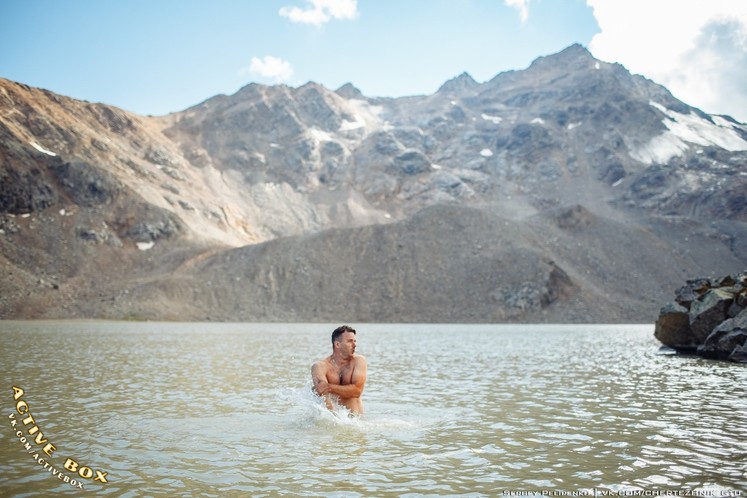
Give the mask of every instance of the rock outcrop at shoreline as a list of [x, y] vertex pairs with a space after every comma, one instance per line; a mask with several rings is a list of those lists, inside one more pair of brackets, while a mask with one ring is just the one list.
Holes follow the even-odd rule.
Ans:
[[724, 360], [747, 363], [747, 271], [737, 274], [719, 278], [700, 278], [687, 281], [687, 284], [676, 291], [675, 302], [668, 304], [661, 309], [655, 328], [655, 337], [665, 345], [681, 353], [698, 355], [705, 358]]

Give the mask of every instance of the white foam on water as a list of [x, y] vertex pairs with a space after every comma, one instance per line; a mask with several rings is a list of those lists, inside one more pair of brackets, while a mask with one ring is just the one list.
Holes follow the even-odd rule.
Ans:
[[309, 428], [339, 428], [359, 430], [366, 433], [381, 433], [418, 430], [424, 428], [422, 421], [412, 420], [398, 414], [383, 414], [375, 413], [369, 410], [362, 417], [352, 413], [345, 407], [335, 403], [333, 410], [327, 408], [322, 398], [314, 393], [309, 382], [305, 387], [296, 389], [284, 389], [278, 396], [289, 408], [289, 416], [299, 424]]

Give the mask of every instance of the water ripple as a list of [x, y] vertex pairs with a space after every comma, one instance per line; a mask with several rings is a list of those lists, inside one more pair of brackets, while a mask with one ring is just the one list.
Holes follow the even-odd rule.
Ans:
[[[467, 326], [377, 325], [359, 326], [359, 349], [369, 359], [369, 379], [364, 396], [368, 414], [361, 420], [329, 413], [311, 393], [308, 375], [310, 362], [327, 354], [329, 328], [316, 325], [150, 324], [79, 322], [0, 322], [6, 347], [0, 357], [11, 383], [22, 386], [39, 426], [66, 455], [75, 455], [110, 473], [109, 485], [85, 483], [98, 493], [122, 496], [373, 496], [494, 496], [497, 490], [560, 490], [711, 489], [734, 490], [747, 488], [747, 386], [746, 367], [691, 358], [657, 356], [650, 326]], [[8, 467], [0, 477], [0, 488], [17, 495], [66, 491], [65, 485], [39, 471], [8, 425], [0, 456]], [[10, 394], [4, 403], [9, 414], [15, 409]], [[53, 353], [39, 345], [56, 344]], [[62, 457], [52, 463], [62, 468]]]

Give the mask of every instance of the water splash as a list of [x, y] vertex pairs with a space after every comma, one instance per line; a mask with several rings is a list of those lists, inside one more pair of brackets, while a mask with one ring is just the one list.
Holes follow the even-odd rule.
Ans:
[[314, 393], [309, 382], [301, 388], [284, 388], [277, 397], [285, 403], [289, 411], [288, 416], [303, 426], [309, 428], [328, 428], [332, 427], [343, 428], [352, 428], [362, 432], [372, 433], [407, 431], [424, 428], [422, 421], [409, 419], [402, 413], [388, 414], [377, 413], [373, 410], [368, 410], [366, 414], [361, 416], [351, 412], [345, 407], [333, 401], [333, 410], [328, 409], [324, 402], [323, 398]]
[[278, 397], [289, 409], [289, 416], [294, 419], [309, 422], [305, 425], [310, 425], [314, 423], [325, 422], [340, 425], [353, 425], [357, 423], [359, 418], [350, 412], [346, 407], [342, 406], [337, 403], [333, 403], [335, 409], [329, 410], [326, 406], [322, 397], [313, 392], [311, 388], [311, 383], [307, 382], [302, 388], [289, 388], [283, 389], [279, 392]]

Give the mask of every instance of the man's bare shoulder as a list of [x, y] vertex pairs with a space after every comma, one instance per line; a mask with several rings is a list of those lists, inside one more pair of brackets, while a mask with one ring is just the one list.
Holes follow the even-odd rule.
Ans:
[[328, 357], [317, 361], [312, 365], [312, 371], [316, 371], [320, 370], [325, 371], [329, 368], [330, 364], [330, 360]]

